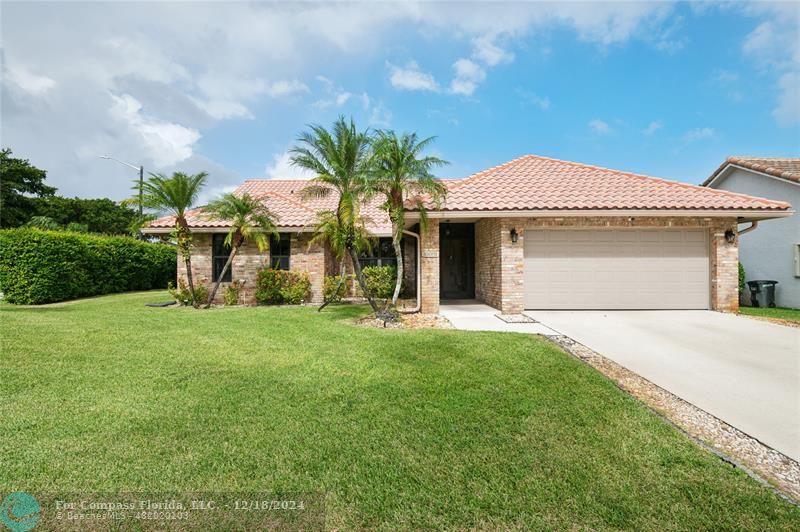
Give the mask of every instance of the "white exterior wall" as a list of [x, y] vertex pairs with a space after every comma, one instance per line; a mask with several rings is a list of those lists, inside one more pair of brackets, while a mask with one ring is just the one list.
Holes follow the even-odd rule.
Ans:
[[[740, 260], [745, 269], [747, 280], [775, 280], [779, 282], [776, 288], [776, 305], [784, 307], [800, 308], [800, 278], [795, 275], [795, 248], [800, 242], [800, 217], [796, 214], [787, 218], [762, 221], [755, 230], [740, 237], [739, 246]], [[726, 175], [712, 183], [710, 187], [776, 200], [789, 202], [795, 210], [800, 210], [800, 184], [794, 184], [784, 180], [769, 177], [743, 169], [734, 168], [726, 171]], [[742, 304], [750, 305], [749, 292], [746, 288]]]

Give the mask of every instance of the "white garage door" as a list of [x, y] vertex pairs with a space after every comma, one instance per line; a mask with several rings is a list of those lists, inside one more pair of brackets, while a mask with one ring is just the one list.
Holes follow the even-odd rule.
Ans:
[[524, 260], [525, 309], [708, 309], [710, 299], [708, 246], [706, 230], [659, 230], [634, 229], [616, 230], [549, 230], [527, 229], [524, 235]]

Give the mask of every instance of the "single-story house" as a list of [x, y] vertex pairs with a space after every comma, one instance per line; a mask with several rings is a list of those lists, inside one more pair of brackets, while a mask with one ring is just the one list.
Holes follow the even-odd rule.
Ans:
[[[539, 156], [527, 155], [459, 180], [447, 180], [447, 200], [440, 205], [428, 204], [428, 223], [420, 228], [418, 213], [409, 202], [403, 252], [407, 266], [406, 282], [424, 313], [437, 313], [442, 300], [477, 299], [511, 316], [527, 309], [712, 309], [732, 312], [738, 308], [738, 224], [788, 216], [793, 213], [789, 203]], [[246, 245], [233, 264], [232, 279], [245, 279], [252, 290], [257, 270], [268, 265], [310, 272], [313, 302], [321, 302], [323, 277], [337, 272], [337, 261], [323, 244], [309, 245], [317, 211], [335, 207], [336, 197], [303, 201], [300, 192], [306, 183], [295, 180], [248, 180], [236, 192], [261, 197], [277, 216], [281, 236], [263, 255], [252, 245]], [[227, 229], [225, 221], [208, 220], [199, 210], [190, 213], [189, 224], [195, 234], [193, 264], [195, 278], [213, 280], [228, 254], [221, 244]], [[392, 263], [389, 220], [375, 201], [363, 207], [371, 232], [382, 239], [372, 255], [361, 258], [367, 265]], [[151, 222], [147, 233], [170, 232], [174, 220], [168, 217]], [[179, 276], [186, 275], [179, 260]]]
[[[792, 216], [760, 226], [758, 230], [743, 236], [739, 246], [740, 259], [745, 269], [747, 280], [778, 280], [776, 288], [776, 302], [778, 306], [800, 308], [800, 217]], [[800, 158], [770, 158], [733, 156], [728, 158], [702, 185], [708, 187], [789, 202], [793, 205], [800, 205]], [[750, 301], [749, 294], [746, 289], [742, 302], [747, 305]]]

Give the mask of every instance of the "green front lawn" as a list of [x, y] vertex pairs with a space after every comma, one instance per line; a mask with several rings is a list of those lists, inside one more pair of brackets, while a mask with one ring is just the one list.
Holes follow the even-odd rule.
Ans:
[[143, 303], [168, 299], [165, 293], [133, 293], [36, 308], [0, 307], [2, 354], [0, 361], [0, 492], [63, 490], [165, 490], [323, 492], [327, 528], [482, 528], [789, 529], [800, 525], [800, 510], [698, 446], [593, 370], [539, 337], [499, 333], [372, 329], [348, 323], [364, 309], [345, 305], [318, 313], [312, 308], [232, 308], [208, 310], [145, 308]]
[[782, 308], [744, 307], [740, 307], [740, 313], [747, 315], [785, 320], [800, 323], [800, 309]]

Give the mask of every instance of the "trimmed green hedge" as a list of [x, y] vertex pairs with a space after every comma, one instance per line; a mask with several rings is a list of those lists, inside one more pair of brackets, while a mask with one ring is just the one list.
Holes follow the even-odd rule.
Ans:
[[20, 304], [42, 304], [109, 293], [164, 288], [176, 277], [176, 249], [172, 246], [144, 242], [128, 237], [105, 236], [34, 229], [0, 230], [0, 289], [8, 302]]

